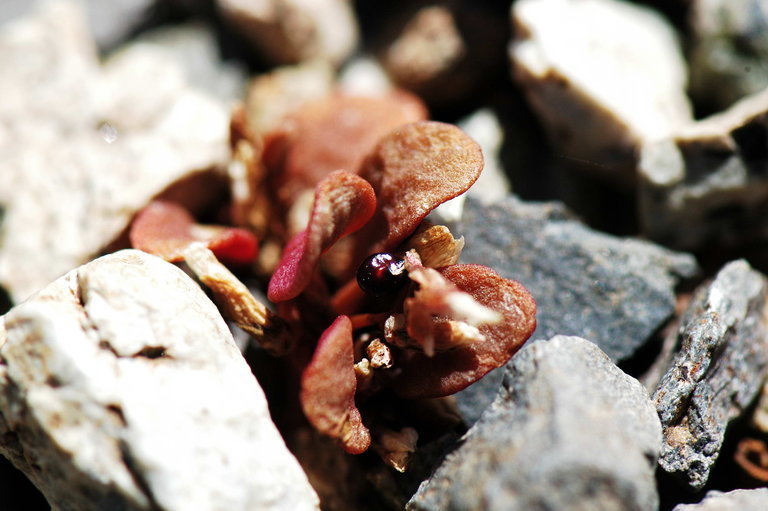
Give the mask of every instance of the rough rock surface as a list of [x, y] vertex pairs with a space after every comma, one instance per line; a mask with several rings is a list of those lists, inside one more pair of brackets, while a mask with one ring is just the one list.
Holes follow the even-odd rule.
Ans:
[[621, 371], [592, 343], [577, 337], [558, 336], [546, 341], [537, 341], [523, 348], [506, 367], [503, 386], [496, 400], [467, 434], [462, 445], [448, 456], [433, 476], [424, 483], [408, 505], [408, 510], [523, 510], [532, 511], [556, 509], [587, 510], [655, 510], [658, 505], [654, 476], [661, 432], [659, 421], [646, 391], [641, 384]]
[[681, 504], [675, 507], [672, 511], [739, 511], [768, 509], [768, 488], [758, 488], [756, 489], [746, 489], [734, 490], [729, 492], [709, 491], [702, 502], [695, 504]]
[[[228, 113], [222, 104], [187, 87], [175, 62], [158, 49], [144, 44], [124, 51], [101, 67], [81, 13], [71, 1], [46, 4], [33, 16], [7, 23], [0, 28], [0, 67], [15, 71], [0, 74], [0, 161], [4, 162], [0, 178], [0, 210], [5, 211], [0, 228], [0, 285], [5, 286], [14, 301], [20, 301], [50, 281], [91, 258], [123, 232], [134, 213], [153, 197], [181, 180], [209, 179], [212, 174], [203, 172], [225, 163], [228, 157]], [[194, 194], [186, 194], [187, 199], [192, 202]]]
[[726, 108], [744, 96], [757, 92], [768, 84], [768, 68], [764, 65], [768, 58], [768, 4], [763, 0], [693, 0], [690, 9], [690, 30], [692, 34], [691, 65], [691, 91], [694, 96], [718, 108]]
[[243, 509], [288, 510], [317, 508], [317, 497], [271, 421], [263, 393], [240, 354], [220, 314], [200, 288], [178, 268], [142, 252], [127, 250], [101, 258], [67, 274], [6, 314], [0, 338], [7, 338], [0, 351], [0, 450], [31, 478], [56, 509], [99, 510], [109, 509], [220, 510]]
[[768, 87], [762, 91], [742, 100], [726, 111], [690, 125], [673, 136], [645, 144], [642, 148], [639, 166], [640, 188], [640, 216], [644, 231], [648, 236], [665, 244], [686, 249], [698, 249], [709, 243], [736, 244], [758, 238], [764, 240], [768, 238], [768, 160]]
[[511, 197], [490, 206], [483, 206], [473, 199], [467, 199], [461, 223], [454, 233], [465, 237], [466, 242], [460, 262], [483, 264], [493, 268], [504, 277], [520, 281], [537, 300], [537, 329], [532, 338], [549, 337], [560, 334], [581, 336], [592, 340], [616, 362], [628, 358], [674, 313], [675, 301], [674, 287], [682, 277], [690, 277], [698, 270], [694, 258], [686, 254], [676, 253], [640, 240], [618, 238], [591, 230], [572, 216], [558, 203], [526, 203]]
[[536, 110], [558, 149], [569, 156], [594, 162], [591, 167], [619, 180], [632, 180], [636, 162], [635, 153], [642, 141], [664, 137], [693, 119], [685, 93], [686, 68], [672, 27], [658, 14], [647, 8], [617, 0], [521, 0], [512, 5], [512, 19], [517, 37], [510, 48], [515, 78], [522, 86], [532, 106]]
[[664, 442], [659, 463], [662, 469], [681, 478], [695, 490], [703, 487], [719, 454], [729, 422], [740, 415], [756, 396], [768, 373], [768, 325], [766, 321], [766, 297], [768, 282], [763, 275], [755, 271], [742, 259], [725, 265], [711, 284], [699, 288], [682, 318], [679, 330], [675, 332], [680, 344], [680, 349], [655, 391], [653, 398], [664, 428]]
[[324, 60], [338, 65], [348, 58], [357, 45], [358, 37], [358, 30], [350, 0], [217, 0], [219, 8], [232, 25], [242, 33], [265, 58], [277, 64], [293, 64], [304, 61], [315, 60]]

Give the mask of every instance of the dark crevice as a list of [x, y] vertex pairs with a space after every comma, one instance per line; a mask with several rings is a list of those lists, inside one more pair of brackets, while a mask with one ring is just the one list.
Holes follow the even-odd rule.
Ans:
[[118, 404], [111, 404], [106, 406], [107, 411], [114, 415], [121, 424], [123, 426], [127, 426], [127, 422], [121, 406]]
[[143, 357], [151, 359], [164, 358], [169, 358], [166, 351], [166, 348], [162, 346], [146, 346], [136, 353], [133, 357]]
[[162, 511], [161, 507], [156, 500], [149, 484], [141, 470], [137, 465], [136, 461], [133, 457], [129, 447], [124, 441], [121, 441], [119, 446], [122, 460], [126, 468], [130, 474], [135, 484], [146, 497], [149, 503], [148, 511]]

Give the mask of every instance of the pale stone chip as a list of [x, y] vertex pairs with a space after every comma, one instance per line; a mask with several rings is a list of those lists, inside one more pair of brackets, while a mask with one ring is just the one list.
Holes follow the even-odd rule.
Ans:
[[294, 340], [288, 327], [280, 318], [272, 314], [262, 303], [258, 301], [243, 283], [218, 261], [212, 251], [200, 243], [193, 243], [184, 252], [185, 262], [197, 276], [214, 294], [224, 316], [251, 335], [266, 349], [275, 355], [286, 354], [293, 346]]

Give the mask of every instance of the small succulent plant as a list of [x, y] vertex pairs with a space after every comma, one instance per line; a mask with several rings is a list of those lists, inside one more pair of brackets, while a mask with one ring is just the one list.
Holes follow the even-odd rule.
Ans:
[[[133, 245], [174, 261], [184, 259], [227, 306], [222, 309], [275, 352], [293, 358], [301, 371], [299, 400], [305, 416], [318, 431], [337, 440], [348, 453], [363, 453], [373, 444], [416, 443], [414, 429], [395, 437], [373, 407], [382, 394], [396, 401], [444, 397], [458, 392], [509, 360], [534, 331], [536, 306], [526, 288], [484, 266], [458, 263], [464, 238], [456, 240], [446, 227], [429, 223], [425, 218], [439, 205], [469, 190], [484, 166], [480, 146], [455, 126], [423, 119], [426, 112], [415, 99], [401, 92], [382, 97], [368, 98], [336, 95], [303, 107], [268, 134], [254, 135], [242, 114], [233, 116], [233, 152], [235, 162], [246, 168], [246, 193], [234, 202], [233, 210], [243, 228], [197, 226], [189, 214], [169, 204], [151, 204], [134, 222], [131, 237]], [[275, 312], [256, 302], [234, 276], [216, 267], [217, 261], [240, 263], [256, 257], [256, 236], [284, 246], [279, 260], [259, 263], [270, 275], [266, 294], [275, 307]], [[291, 229], [291, 218], [304, 218], [302, 229]], [[384, 457], [401, 470], [405, 461]], [[199, 244], [203, 243], [216, 257], [206, 257]], [[311, 206], [297, 197], [311, 195]], [[393, 449], [377, 445], [377, 450], [391, 453]]]

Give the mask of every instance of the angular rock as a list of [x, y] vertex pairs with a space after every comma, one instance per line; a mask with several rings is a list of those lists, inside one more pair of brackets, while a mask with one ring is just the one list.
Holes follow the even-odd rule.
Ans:
[[672, 136], [642, 145], [639, 167], [640, 220], [646, 235], [667, 245], [685, 249], [697, 249], [713, 243], [732, 245], [768, 238], [768, 157], [768, 87], [761, 92], [745, 98], [726, 111], [690, 125]]
[[0, 31], [0, 66], [15, 72], [0, 74], [0, 156], [4, 170], [0, 174], [0, 209], [4, 210], [0, 243], [0, 283], [17, 303], [61, 274], [93, 258], [124, 231], [134, 214], [154, 196], [184, 182], [187, 188], [181, 196], [193, 210], [203, 200], [210, 201], [220, 177], [209, 169], [223, 167], [229, 158], [228, 135], [229, 114], [222, 104], [186, 86], [180, 69], [165, 53], [145, 44], [123, 50], [101, 68], [81, 11], [71, 2], [48, 3], [36, 15], [5, 24]]
[[644, 241], [611, 236], [591, 230], [574, 217], [559, 203], [527, 203], [511, 197], [489, 206], [483, 206], [473, 199], [467, 199], [462, 219], [454, 234], [464, 236], [466, 241], [460, 262], [483, 264], [495, 269], [504, 277], [519, 280], [537, 300], [537, 329], [532, 338], [550, 337], [558, 334], [583, 336], [593, 341], [615, 361], [621, 361], [631, 356], [674, 313], [675, 301], [674, 287], [682, 278], [691, 277], [697, 270], [695, 259], [690, 255], [673, 252]]
[[594, 344], [577, 337], [557, 336], [547, 341], [537, 341], [523, 348], [506, 367], [503, 386], [495, 401], [467, 434], [462, 445], [448, 456], [432, 477], [423, 484], [407, 506], [408, 510], [523, 510], [532, 511], [556, 509], [655, 510], [658, 505], [654, 474], [662, 429], [647, 392], [638, 381], [622, 372]]
[[768, 509], [768, 488], [758, 488], [754, 489], [741, 489], [728, 492], [712, 491], [708, 492], [705, 498], [702, 502], [695, 504], [681, 504], [676, 506], [672, 511], [736, 511]]
[[761, 0], [695, 0], [691, 2], [689, 20], [692, 43], [690, 55], [691, 67], [691, 92], [694, 97], [717, 109], [723, 109], [745, 96], [759, 91], [768, 84], [768, 68], [764, 65], [768, 58], [768, 4]]
[[592, 162], [591, 168], [617, 181], [632, 182], [636, 164], [636, 151], [644, 141], [661, 138], [693, 120], [686, 94], [686, 67], [673, 29], [661, 16], [648, 8], [616, 0], [521, 0], [512, 5], [512, 19], [516, 38], [510, 47], [515, 79], [521, 84], [532, 107], [538, 114], [558, 150], [567, 156]]
[[699, 287], [682, 318], [679, 330], [675, 332], [680, 348], [673, 361], [653, 394], [653, 399], [664, 428], [664, 442], [659, 463], [663, 470], [678, 477], [695, 490], [703, 487], [719, 454], [729, 422], [739, 417], [754, 399], [768, 373], [768, 332], [766, 298], [768, 282], [763, 275], [755, 271], [742, 259], [725, 265], [711, 284]]
[[272, 510], [317, 509], [316, 495], [270, 419], [264, 394], [241, 356], [224, 321], [201, 289], [178, 268], [143, 252], [127, 250], [104, 257], [73, 270], [4, 316], [4, 342], [0, 351], [0, 451], [29, 476], [55, 509], [101, 510], [106, 509], [148, 510], [261, 509]]
[[356, 47], [358, 39], [358, 30], [350, 0], [314, 0], [310, 2], [303, 0], [217, 0], [218, 6], [225, 18], [267, 59], [277, 64], [292, 64], [312, 60], [323, 60], [339, 65], [348, 57]]

